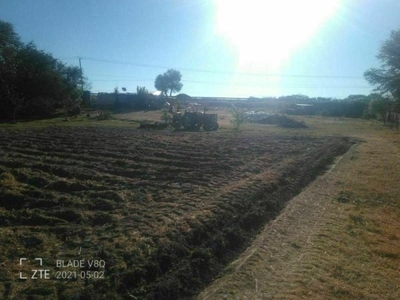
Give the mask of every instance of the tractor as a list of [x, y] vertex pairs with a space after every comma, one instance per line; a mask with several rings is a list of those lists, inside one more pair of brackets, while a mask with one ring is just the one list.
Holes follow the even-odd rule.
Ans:
[[219, 126], [217, 122], [218, 116], [217, 114], [207, 114], [202, 112], [194, 111], [186, 111], [182, 114], [181, 112], [177, 112], [173, 114], [172, 120], [171, 124], [174, 129], [179, 130], [182, 126], [185, 130], [198, 131], [202, 126], [205, 131], [213, 131], [217, 130]]

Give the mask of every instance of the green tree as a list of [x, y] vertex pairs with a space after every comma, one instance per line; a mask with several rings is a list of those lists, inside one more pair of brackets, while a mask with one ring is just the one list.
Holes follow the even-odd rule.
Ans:
[[168, 71], [163, 74], [161, 74], [156, 77], [155, 84], [155, 88], [159, 91], [161, 91], [163, 95], [168, 96], [168, 92], [169, 92], [169, 96], [172, 96], [172, 93], [178, 92], [182, 89], [183, 85], [181, 82], [182, 74], [178, 71], [173, 69], [169, 69]]
[[0, 118], [12, 117], [15, 121], [15, 116], [17, 111], [21, 106], [23, 99], [18, 95], [16, 87], [16, 78], [17, 74], [16, 69], [17, 63], [16, 56], [22, 44], [11, 23], [5, 22], [0, 20]]
[[371, 94], [371, 100], [369, 103], [368, 108], [368, 112], [371, 117], [376, 118], [376, 116], [379, 116], [386, 124], [386, 116], [388, 112], [392, 109], [393, 109], [394, 101], [392, 100], [388, 97], [383, 97], [382, 95], [378, 94]]
[[400, 100], [400, 28], [399, 30], [391, 32], [390, 38], [383, 43], [378, 53], [377, 57], [381, 62], [380, 68], [371, 68], [364, 73], [364, 76], [368, 82], [372, 85], [376, 86], [375, 90], [383, 94], [383, 95], [387, 94], [393, 96], [398, 103]]
[[17, 55], [17, 67], [16, 88], [19, 94], [24, 100], [22, 110], [25, 116], [34, 115], [47, 115], [53, 112], [56, 108], [60, 108], [64, 107], [68, 109], [74, 106], [82, 94], [81, 83], [81, 70], [77, 67], [67, 66], [56, 59], [50, 54], [36, 48], [33, 43], [29, 43], [21, 48]]
[[22, 116], [27, 117], [34, 115], [41, 116], [51, 113], [57, 108], [65, 107], [70, 108], [77, 104], [77, 100], [82, 96], [82, 77], [81, 70], [77, 67], [71, 66], [67, 66], [55, 58], [50, 54], [36, 48], [33, 43], [25, 44], [21, 43], [18, 36], [15, 32], [12, 24], [6, 22], [0, 21], [0, 118], [4, 118], [8, 119], [15, 118], [16, 113]]

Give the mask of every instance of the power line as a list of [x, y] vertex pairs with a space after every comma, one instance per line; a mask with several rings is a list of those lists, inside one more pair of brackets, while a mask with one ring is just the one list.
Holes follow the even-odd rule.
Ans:
[[188, 83], [198, 83], [202, 84], [219, 85], [225, 85], [227, 86], [232, 85], [236, 86], [253, 87], [270, 87], [268, 88], [277, 87], [288, 87], [288, 88], [292, 87], [313, 88], [370, 88], [367, 86], [323, 86], [319, 85], [317, 86], [309, 85], [311, 86], [304, 85], [300, 85], [274, 84], [275, 85], [265, 84], [261, 83], [252, 85], [247, 84], [243, 84], [237, 83], [233, 84], [217, 82], [198, 81], [188, 80], [183, 80], [183, 83], [187, 82]]
[[[108, 77], [112, 77], [127, 78], [131, 78], [136, 79], [136, 77], [128, 76], [117, 75], [103, 74], [98, 74], [88, 73], [85, 75], [92, 76]], [[144, 80], [142, 79], [137, 79], [140, 80]]]
[[129, 80], [123, 79], [95, 79], [93, 80], [89, 80], [91, 83], [92, 81], [99, 82], [109, 82], [122, 81], [127, 82], [125, 81], [138, 82], [154, 82], [154, 79], [127, 79]]
[[59, 60], [75, 60], [80, 57], [76, 56], [72, 56], [74, 57], [58, 57]]
[[[92, 76], [108, 77], [123, 78], [120, 80], [125, 79], [133, 79], [130, 81], [154, 81], [154, 79], [143, 79], [141, 78], [139, 79], [135, 77], [129, 76], [116, 75], [102, 74], [97, 74], [89, 73], [85, 75]], [[187, 80], [183, 79], [182, 81], [187, 82], [196, 82], [213, 84], [216, 82], [212, 81], [214, 82], [199, 81], [191, 80]], [[94, 79], [90, 81], [110, 81], [113, 79]], [[362, 79], [364, 79], [363, 77]]]
[[[277, 87], [282, 88], [308, 88], [321, 89], [325, 88], [330, 89], [362, 89], [371, 88], [368, 86], [325, 86], [317, 85], [319, 86], [313, 85], [296, 85], [278, 84], [274, 85], [262, 84], [264, 83], [250, 85], [248, 84], [242, 84], [238, 83], [232, 84], [224, 82], [211, 82], [203, 81], [187, 80], [183, 80], [183, 83], [205, 84], [208, 85], [225, 86], [227, 87], [232, 86], [249, 87], [254, 88], [254, 87], [263, 88], [273, 88]], [[92, 82], [153, 82], [153, 79], [114, 79], [100, 79], [96, 80], [89, 80]]]
[[[360, 76], [349, 76], [327, 75], [315, 75], [295, 74], [273, 73], [255, 73], [237, 72], [233, 72], [217, 70], [194, 69], [190, 68], [179, 68], [180, 70], [188, 72], [203, 73], [221, 74], [236, 75], [257, 76], [278, 77], [303, 78], [324, 78], [347, 79], [364, 79]], [[161, 69], [168, 69], [171, 67], [161, 65], [143, 64], [132, 62], [112, 60], [87, 57], [79, 57], [82, 59], [89, 61], [93, 61], [97, 62], [115, 64], [130, 65], [139, 67]]]

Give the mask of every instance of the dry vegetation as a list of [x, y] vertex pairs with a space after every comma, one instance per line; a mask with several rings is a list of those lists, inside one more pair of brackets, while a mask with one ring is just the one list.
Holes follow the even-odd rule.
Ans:
[[345, 135], [361, 138], [361, 142], [341, 159], [333, 171], [323, 177], [319, 178], [298, 196], [294, 198], [275, 221], [268, 224], [263, 231], [243, 255], [226, 269], [225, 275], [210, 286], [197, 298], [202, 299], [395, 299], [399, 299], [400, 295], [399, 275], [400, 271], [400, 206], [399, 202], [400, 196], [399, 182], [400, 178], [400, 141], [398, 131], [392, 131], [377, 124], [358, 120], [306, 118], [307, 124], [314, 128], [313, 134]]

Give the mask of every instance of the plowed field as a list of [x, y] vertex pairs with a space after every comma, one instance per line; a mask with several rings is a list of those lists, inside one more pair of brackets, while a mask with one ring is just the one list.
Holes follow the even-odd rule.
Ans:
[[[0, 246], [0, 292], [6, 298], [24, 299], [25, 295], [36, 295], [52, 299], [114, 299], [175, 299], [190, 298], [219, 273], [222, 267], [246, 247], [262, 225], [277, 215], [287, 202], [331, 163], [333, 158], [346, 152], [353, 142], [345, 138], [269, 135], [265, 133], [201, 132], [140, 131], [135, 129], [86, 127], [78, 128], [51, 127], [39, 130], [14, 131], [6, 130], [0, 131]], [[104, 279], [86, 278], [55, 279], [57, 270], [81, 272], [81, 268], [56, 268], [57, 260], [103, 260], [107, 266], [82, 269], [92, 271], [104, 271]], [[29, 274], [34, 262], [19, 266], [21, 256], [31, 260], [42, 257], [45, 267], [51, 271], [50, 280], [15, 280], [19, 273]]]

